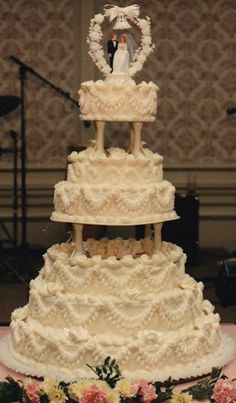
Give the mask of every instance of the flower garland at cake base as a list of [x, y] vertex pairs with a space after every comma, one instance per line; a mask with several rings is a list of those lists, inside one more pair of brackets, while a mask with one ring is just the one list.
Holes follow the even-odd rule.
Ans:
[[174, 390], [174, 384], [170, 378], [164, 382], [149, 382], [145, 380], [141, 380], [130, 382], [122, 377], [117, 363], [108, 356], [102, 365], [94, 367], [88, 365], [91, 370], [96, 373], [98, 380], [83, 380], [71, 383], [59, 382], [52, 379], [46, 379], [41, 383], [30, 378], [17, 381], [8, 376], [4, 381], [0, 382], [0, 403], [56, 403], [160, 403], [164, 402], [173, 403], [188, 403], [195, 399], [200, 401], [208, 398], [210, 402], [221, 403], [227, 403], [236, 402], [236, 385], [235, 380], [229, 380], [225, 375], [221, 374], [221, 369], [213, 368], [211, 373], [208, 377], [181, 391]]

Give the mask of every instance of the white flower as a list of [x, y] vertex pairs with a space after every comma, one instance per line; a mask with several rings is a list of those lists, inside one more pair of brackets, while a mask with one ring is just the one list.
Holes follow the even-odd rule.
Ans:
[[131, 76], [135, 74], [136, 73], [136, 69], [133, 64], [132, 67], [129, 68], [129, 73]]
[[95, 42], [91, 42], [90, 44], [90, 48], [92, 51], [96, 51], [100, 49], [101, 49], [101, 47], [99, 43]]
[[150, 34], [150, 29], [148, 25], [146, 26], [145, 26], [140, 30], [142, 30], [142, 34], [145, 36], [149, 36]]
[[104, 56], [104, 52], [102, 48], [98, 50], [97, 51], [96, 53], [98, 57], [99, 58]]
[[116, 384], [115, 389], [119, 394], [125, 397], [132, 397], [132, 393], [131, 386], [130, 382], [124, 379], [120, 379]]
[[147, 56], [151, 53], [151, 48], [148, 46], [144, 46], [143, 49], [143, 54]]
[[91, 32], [89, 35], [89, 38], [93, 41], [99, 41], [100, 37], [99, 33], [97, 32], [93, 32], [95, 31]]
[[145, 19], [139, 19], [139, 26], [141, 29], [142, 30], [148, 27], [148, 21]]
[[101, 33], [101, 28], [99, 24], [95, 24], [93, 28], [93, 31], [96, 32]]
[[100, 58], [99, 61], [100, 65], [103, 67], [105, 67], [107, 64], [105, 59], [104, 58]]
[[137, 56], [137, 61], [141, 63], [144, 63], [146, 59], [146, 56], [143, 54], [141, 54]]
[[135, 66], [136, 71], [140, 71], [142, 68], [142, 63], [138, 62], [137, 63], [136, 61]]
[[172, 397], [170, 401], [172, 403], [188, 403], [192, 402], [192, 396], [187, 393], [182, 393], [174, 392]]
[[122, 249], [122, 243], [117, 237], [116, 239], [112, 239], [112, 240], [108, 242], [107, 247], [107, 256], [114, 256], [118, 257], [120, 249]]
[[104, 67], [103, 71], [105, 74], [109, 74], [111, 72], [111, 68], [108, 64]]
[[144, 44], [150, 45], [151, 43], [151, 37], [149, 36], [145, 36], [142, 41]]
[[132, 288], [121, 291], [121, 295], [124, 300], [128, 301], [128, 302], [132, 300], [135, 301], [140, 300], [140, 299], [142, 296], [142, 292], [136, 288]]
[[138, 334], [138, 338], [142, 339], [144, 342], [144, 343], [148, 345], [149, 344], [154, 345], [152, 344], [157, 344], [160, 342], [161, 338], [161, 333], [158, 332], [153, 330], [143, 330], [145, 331], [140, 331]]
[[96, 14], [94, 17], [94, 21], [99, 24], [101, 24], [104, 20], [104, 16], [101, 14]]

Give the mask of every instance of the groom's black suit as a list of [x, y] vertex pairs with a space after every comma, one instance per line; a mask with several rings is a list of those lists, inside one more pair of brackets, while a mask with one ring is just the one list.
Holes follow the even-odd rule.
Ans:
[[116, 40], [111, 40], [113, 39], [109, 40], [108, 39], [107, 46], [107, 51], [110, 56], [108, 57], [110, 58], [109, 61], [110, 66], [113, 70], [113, 61], [114, 55], [116, 51], [118, 46], [118, 41]]

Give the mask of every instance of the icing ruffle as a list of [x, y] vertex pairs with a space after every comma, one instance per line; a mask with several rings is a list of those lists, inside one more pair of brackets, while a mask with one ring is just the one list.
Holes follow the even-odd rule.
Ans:
[[82, 120], [120, 121], [137, 122], [150, 122], [155, 120], [157, 104], [157, 95], [158, 87], [152, 82], [147, 83], [143, 81], [139, 84], [137, 84], [133, 81], [123, 83], [118, 81], [110, 81], [106, 82], [101, 80], [95, 81], [97, 82], [90, 81], [82, 83], [81, 88], [78, 92], [80, 105], [81, 114], [80, 116]]
[[[126, 187], [123, 185], [119, 187], [111, 186], [104, 184], [87, 186], [64, 181], [58, 183], [55, 187], [54, 201], [55, 211], [52, 216], [52, 219], [60, 221], [76, 222], [77, 216], [80, 222], [95, 222], [102, 223], [102, 219], [105, 225], [107, 220], [116, 224], [116, 221], [129, 224], [146, 222], [156, 222], [154, 218], [160, 217], [158, 221], [172, 219], [177, 217], [174, 211], [174, 201], [175, 187], [167, 181], [163, 181], [143, 187], [130, 186]], [[99, 215], [100, 219], [96, 220]]]

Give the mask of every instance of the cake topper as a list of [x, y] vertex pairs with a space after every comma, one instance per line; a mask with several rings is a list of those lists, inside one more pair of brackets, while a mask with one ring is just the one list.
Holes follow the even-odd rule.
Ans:
[[113, 70], [113, 63], [114, 55], [118, 47], [118, 37], [117, 33], [113, 31], [111, 35], [111, 39], [107, 41], [107, 52], [109, 56], [109, 64], [112, 70]]
[[[129, 22], [137, 26], [141, 32], [141, 40], [139, 45], [133, 53], [132, 57], [129, 58], [129, 64], [126, 72], [121, 73], [132, 76], [142, 69], [144, 63], [149, 55], [154, 49], [154, 43], [152, 45], [150, 17], [143, 18], [139, 18], [139, 6], [135, 4], [123, 8], [113, 5], [107, 5], [104, 6], [104, 14], [97, 14], [91, 19], [87, 41], [90, 48], [89, 53], [94, 62], [100, 70], [100, 71], [106, 75], [112, 72], [112, 66], [107, 63], [104, 54], [104, 50], [101, 41], [103, 37], [102, 24], [105, 18], [108, 18], [110, 22], [116, 19], [115, 26], [112, 28], [118, 30], [123, 30], [132, 28]], [[127, 34], [125, 34], [126, 40], [127, 42]]]
[[118, 45], [116, 50], [114, 53], [112, 66], [113, 72], [113, 74], [128, 74], [129, 70], [130, 58], [130, 54], [128, 48], [126, 36], [124, 34], [119, 37]]
[[136, 4], [134, 4], [130, 6], [122, 8], [114, 5], [108, 4], [104, 6], [105, 14], [105, 15], [109, 17], [110, 21], [110, 22], [116, 18], [117, 18], [116, 22], [113, 28], [115, 30], [119, 30], [128, 29], [132, 26], [128, 23], [127, 18], [131, 20], [138, 17], [139, 16], [139, 12], [140, 6]]

